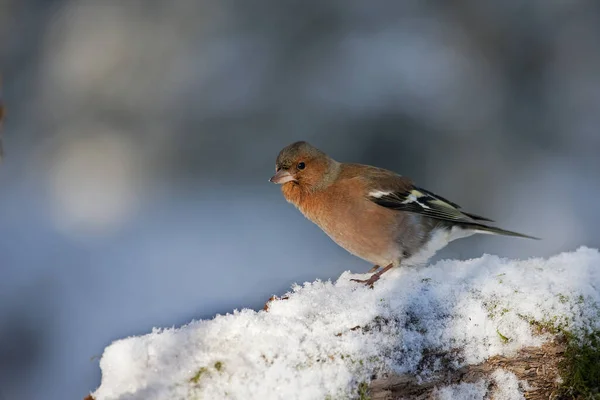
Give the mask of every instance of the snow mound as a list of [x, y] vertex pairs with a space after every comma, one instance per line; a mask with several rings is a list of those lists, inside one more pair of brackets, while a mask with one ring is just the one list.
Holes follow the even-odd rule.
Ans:
[[[102, 383], [93, 395], [96, 400], [211, 399], [332, 399], [358, 398], [372, 378], [390, 372], [417, 375], [424, 380], [442, 368], [445, 361], [456, 366], [478, 363], [494, 355], [513, 355], [520, 347], [541, 345], [548, 337], [535, 335], [530, 321], [548, 321], [566, 324], [572, 329], [600, 328], [600, 253], [596, 250], [583, 247], [574, 252], [561, 254], [548, 259], [509, 260], [489, 255], [466, 261], [445, 260], [427, 267], [394, 269], [382, 277], [372, 290], [349, 280], [366, 276], [344, 272], [335, 283], [318, 281], [293, 287], [286, 300], [273, 300], [268, 311], [242, 310], [208, 320], [196, 321], [178, 329], [156, 329], [150, 334], [116, 341], [106, 348], [101, 360]], [[437, 390], [440, 398], [482, 399], [486, 392], [486, 384], [458, 384]], [[498, 370], [492, 377], [506, 391], [500, 398], [519, 398], [518, 382], [514, 376]], [[436, 359], [429, 356], [438, 352], [457, 355], [451, 359]]]

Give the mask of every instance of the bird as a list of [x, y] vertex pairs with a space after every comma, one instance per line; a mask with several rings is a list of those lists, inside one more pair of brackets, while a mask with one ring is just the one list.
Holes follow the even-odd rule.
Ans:
[[491, 219], [463, 211], [459, 205], [416, 185], [411, 179], [382, 168], [362, 164], [338, 162], [322, 151], [305, 141], [299, 141], [282, 148], [276, 159], [275, 173], [268, 181], [280, 185], [285, 199], [299, 209], [304, 216], [318, 226], [336, 243], [350, 253], [374, 265], [368, 272], [373, 274], [366, 280], [352, 279], [371, 287], [384, 273], [397, 266], [423, 265], [438, 251], [454, 240], [480, 233], [535, 239], [539, 238], [495, 227]]

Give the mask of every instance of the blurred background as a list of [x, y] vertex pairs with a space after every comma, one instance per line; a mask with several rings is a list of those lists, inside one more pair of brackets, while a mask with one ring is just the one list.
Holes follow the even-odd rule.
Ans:
[[454, 242], [436, 258], [472, 258], [488, 252], [506, 257], [548, 256], [584, 245], [600, 247], [600, 131], [600, 2], [592, 0], [419, 1], [192, 1], [0, 0], [0, 63], [7, 114], [3, 133], [6, 158], [0, 168], [0, 399], [78, 399], [100, 384], [99, 355], [114, 340], [246, 307], [259, 309], [272, 294], [282, 294], [295, 282], [334, 279], [344, 270], [367, 271], [371, 266], [343, 251], [283, 199], [278, 187], [268, 183], [278, 150], [295, 140], [307, 140], [339, 160], [375, 164], [411, 177], [424, 187], [461, 204], [466, 210], [494, 218], [500, 226], [545, 238], [540, 242], [485, 236]]

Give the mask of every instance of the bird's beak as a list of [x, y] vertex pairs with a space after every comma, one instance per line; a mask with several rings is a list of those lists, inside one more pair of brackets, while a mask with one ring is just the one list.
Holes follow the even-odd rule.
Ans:
[[278, 170], [276, 174], [269, 179], [270, 182], [277, 184], [282, 184], [296, 180], [291, 173], [286, 170], [282, 169]]

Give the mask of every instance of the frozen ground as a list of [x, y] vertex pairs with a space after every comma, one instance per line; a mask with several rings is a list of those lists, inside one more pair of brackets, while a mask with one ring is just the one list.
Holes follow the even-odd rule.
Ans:
[[[315, 282], [293, 287], [287, 299], [271, 302], [269, 311], [240, 310], [208, 320], [196, 321], [178, 329], [155, 329], [151, 334], [119, 340], [107, 347], [100, 362], [102, 381], [94, 396], [96, 400], [171, 399], [331, 399], [358, 398], [359, 389], [373, 377], [391, 371], [418, 375], [424, 379], [441, 367], [437, 362], [424, 363], [424, 355], [432, 351], [458, 350], [458, 356], [452, 362], [459, 364], [478, 363], [495, 354], [510, 355], [523, 346], [539, 345], [548, 338], [533, 334], [529, 320], [567, 323], [572, 330], [600, 327], [600, 255], [597, 250], [583, 247], [574, 252], [560, 254], [549, 259], [509, 260], [489, 255], [466, 261], [444, 260], [428, 267], [391, 270], [371, 290], [348, 280], [359, 275], [344, 272], [336, 282]], [[437, 389], [438, 398], [484, 398], [486, 384], [456, 385]], [[503, 389], [501, 399], [521, 398], [519, 383], [514, 375], [498, 369], [492, 377]]]

